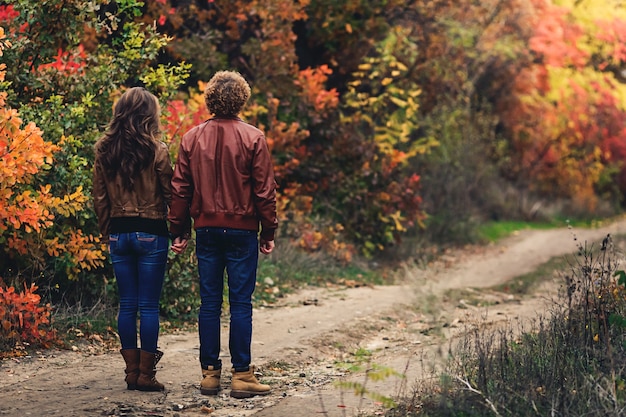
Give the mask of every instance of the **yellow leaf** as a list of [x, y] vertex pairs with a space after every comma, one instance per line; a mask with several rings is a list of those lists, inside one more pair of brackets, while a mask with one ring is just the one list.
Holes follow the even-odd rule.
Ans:
[[397, 64], [398, 68], [402, 71], [406, 71], [408, 70], [408, 66], [407, 68], [403, 63], [399, 62], [397, 62]]
[[406, 107], [407, 103], [407, 102], [396, 97], [391, 96], [390, 99], [392, 102], [398, 106], [403, 108]]

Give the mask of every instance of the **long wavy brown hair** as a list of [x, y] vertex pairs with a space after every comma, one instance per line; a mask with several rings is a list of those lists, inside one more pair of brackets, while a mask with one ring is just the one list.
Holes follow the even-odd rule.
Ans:
[[114, 106], [113, 116], [103, 136], [96, 144], [96, 157], [103, 167], [106, 177], [112, 181], [118, 174], [121, 178], [122, 184], [126, 190], [132, 190], [134, 183], [134, 179], [154, 161], [156, 147], [161, 134], [159, 121], [160, 107], [157, 98], [143, 87], [133, 87], [126, 91]]

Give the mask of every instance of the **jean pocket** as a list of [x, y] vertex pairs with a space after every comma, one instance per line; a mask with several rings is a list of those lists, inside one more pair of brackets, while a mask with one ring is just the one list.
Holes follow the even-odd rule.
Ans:
[[142, 232], [136, 232], [136, 236], [138, 241], [143, 242], [154, 242], [157, 240], [158, 236], [153, 234]]
[[159, 236], [155, 235], [151, 233], [140, 232], [136, 232], [135, 235], [137, 239], [137, 244], [139, 247], [141, 252], [145, 254], [150, 253], [156, 252], [159, 248]]
[[113, 254], [117, 252], [118, 248], [119, 236], [120, 235], [116, 233], [114, 234], [110, 234], [109, 239], [109, 253]]

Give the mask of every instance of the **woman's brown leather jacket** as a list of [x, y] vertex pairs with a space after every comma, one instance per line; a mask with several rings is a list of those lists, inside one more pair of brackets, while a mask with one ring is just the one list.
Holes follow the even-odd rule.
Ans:
[[93, 191], [94, 206], [102, 236], [107, 239], [110, 232], [110, 219], [118, 217], [134, 217], [158, 220], [166, 220], [171, 199], [171, 180], [173, 171], [167, 146], [160, 141], [155, 153], [155, 161], [151, 167], [141, 172], [139, 177], [134, 180], [134, 190], [125, 190], [119, 175], [113, 181], [109, 181], [106, 176], [104, 170], [97, 157], [94, 164]]

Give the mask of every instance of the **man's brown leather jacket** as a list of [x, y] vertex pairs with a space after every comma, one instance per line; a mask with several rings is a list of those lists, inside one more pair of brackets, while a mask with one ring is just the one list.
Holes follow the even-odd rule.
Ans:
[[171, 196], [171, 180], [173, 171], [167, 146], [160, 141], [155, 153], [155, 160], [153, 166], [141, 172], [140, 176], [134, 180], [134, 190], [124, 190], [119, 174], [113, 181], [109, 181], [106, 176], [104, 170], [97, 157], [94, 166], [93, 189], [94, 208], [98, 219], [100, 232], [105, 239], [110, 235], [110, 219], [117, 217], [134, 217], [158, 220], [166, 220]]
[[176, 237], [189, 237], [193, 217], [195, 230], [202, 227], [219, 227], [250, 230], [258, 230], [261, 224], [261, 238], [269, 241], [274, 239], [274, 233], [278, 224], [276, 212], [276, 185], [271, 156], [264, 135], [260, 130], [238, 118], [215, 117], [193, 128], [183, 136], [172, 181], [172, 200], [169, 217], [171, 236]]

